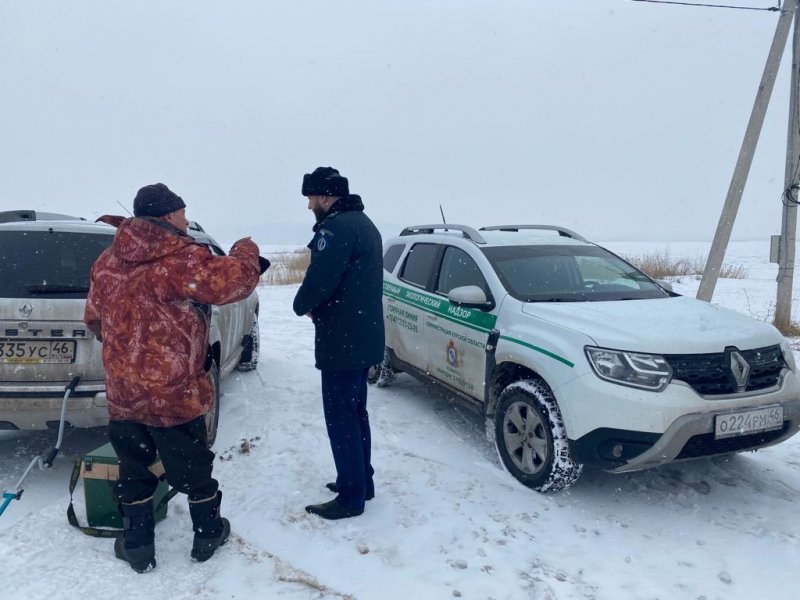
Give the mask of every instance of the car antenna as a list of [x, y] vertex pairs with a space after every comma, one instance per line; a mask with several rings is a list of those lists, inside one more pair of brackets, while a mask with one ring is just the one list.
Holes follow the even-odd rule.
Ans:
[[134, 216], [127, 207], [126, 207], [119, 201], [116, 202], [132, 217]]
[[[442, 206], [443, 205], [439, 204], [440, 211], [444, 225], [448, 225], [447, 224], [443, 210]], [[445, 231], [447, 231], [447, 229], [445, 226]]]

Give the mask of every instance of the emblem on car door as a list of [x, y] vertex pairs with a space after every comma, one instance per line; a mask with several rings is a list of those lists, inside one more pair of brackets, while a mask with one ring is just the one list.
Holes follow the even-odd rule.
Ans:
[[446, 363], [451, 367], [456, 368], [461, 368], [461, 359], [460, 354], [453, 340], [450, 340], [447, 347]]
[[732, 350], [730, 353], [729, 364], [731, 373], [736, 384], [739, 392], [744, 391], [748, 385], [751, 372], [751, 368], [749, 364], [738, 350]]
[[27, 319], [31, 314], [33, 309], [33, 306], [29, 303], [27, 302], [20, 306], [18, 310], [23, 317]]

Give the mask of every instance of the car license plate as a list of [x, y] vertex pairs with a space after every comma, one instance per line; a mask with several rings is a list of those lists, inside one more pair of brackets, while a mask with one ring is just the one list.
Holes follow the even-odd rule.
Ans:
[[11, 364], [71, 363], [75, 361], [76, 340], [28, 340], [24, 341], [4, 339], [0, 341], [0, 363]]
[[784, 415], [783, 406], [774, 406], [758, 409], [715, 416], [715, 439], [719, 439], [779, 429], [783, 426]]

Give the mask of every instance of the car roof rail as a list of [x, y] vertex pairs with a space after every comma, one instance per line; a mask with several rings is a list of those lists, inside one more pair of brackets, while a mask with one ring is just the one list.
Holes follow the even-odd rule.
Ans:
[[188, 229], [201, 232], [205, 232], [205, 230], [195, 221], [189, 221], [188, 225]]
[[11, 211], [6, 211], [0, 212], [0, 222], [4, 223], [7, 222], [30, 221], [36, 221], [36, 213], [32, 210], [13, 210]]
[[456, 224], [429, 224], [427, 225], [419, 225], [407, 227], [401, 231], [400, 236], [406, 236], [418, 234], [431, 234], [437, 231], [447, 231], [451, 230], [460, 231], [464, 237], [478, 244], [486, 244], [486, 241], [480, 233], [472, 227]]
[[9, 211], [4, 211], [0, 212], [0, 223], [35, 221], [64, 220], [86, 220], [82, 218], [69, 215], [45, 212], [37, 212], [34, 210], [13, 210]]
[[557, 231], [560, 236], [572, 238], [584, 242], [588, 242], [588, 240], [579, 234], [567, 228], [559, 226], [547, 225], [523, 224], [525, 225], [505, 225], [481, 227], [479, 231], [502, 231], [517, 232], [521, 230], [546, 230]]

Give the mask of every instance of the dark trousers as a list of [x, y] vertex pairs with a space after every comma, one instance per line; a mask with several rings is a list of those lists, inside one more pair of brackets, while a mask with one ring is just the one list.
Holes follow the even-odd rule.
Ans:
[[201, 500], [214, 496], [218, 489], [218, 483], [212, 476], [214, 453], [208, 449], [205, 424], [202, 416], [191, 421], [174, 427], [153, 427], [130, 421], [111, 420], [109, 424], [109, 438], [120, 462], [119, 478], [113, 490], [113, 496], [117, 502], [130, 503], [146, 499], [154, 494], [158, 480], [147, 468], [155, 462], [157, 453], [163, 464], [167, 480], [171, 486], [188, 495], [190, 501]]
[[374, 492], [373, 475], [374, 471], [370, 463], [371, 455], [371, 436], [367, 408], [367, 369], [339, 371], [321, 371], [323, 405], [327, 429], [337, 473], [338, 501], [346, 506], [354, 508], [363, 508], [367, 491]]

